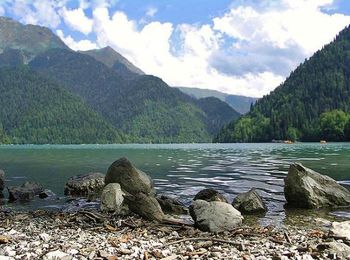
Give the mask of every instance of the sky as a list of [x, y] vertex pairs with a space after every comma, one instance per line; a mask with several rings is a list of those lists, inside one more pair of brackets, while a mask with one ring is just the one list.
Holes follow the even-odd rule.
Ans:
[[62, 39], [72, 50], [87, 50], [110, 46], [148, 74], [156, 75], [172, 86], [182, 86], [213, 89], [232, 94], [259, 97], [267, 94], [274, 89], [302, 62], [333, 39], [344, 27], [350, 24], [350, 1], [346, 0], [94, 0], [90, 1], [84, 0], [0, 0], [0, 15], [7, 16], [26, 24], [34, 24], [48, 27]]

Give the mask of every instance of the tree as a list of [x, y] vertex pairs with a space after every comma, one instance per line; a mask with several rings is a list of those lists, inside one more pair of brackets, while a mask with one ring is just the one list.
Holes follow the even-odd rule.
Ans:
[[320, 123], [321, 137], [326, 140], [333, 141], [341, 141], [345, 140], [345, 128], [347, 125], [349, 121], [350, 115], [341, 110], [331, 110], [333, 111], [326, 112], [320, 115]]

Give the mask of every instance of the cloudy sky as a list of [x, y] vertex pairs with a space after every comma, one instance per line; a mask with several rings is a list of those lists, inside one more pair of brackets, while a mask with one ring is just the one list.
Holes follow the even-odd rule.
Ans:
[[346, 0], [96, 0], [92, 1], [82, 0], [0, 0], [0, 14], [27, 23], [50, 27], [68, 46], [75, 50], [83, 50], [111, 46], [148, 74], [152, 74], [160, 77], [172, 86], [184, 86], [215, 89], [229, 93], [260, 97], [268, 93], [280, 84], [296, 66], [332, 40], [341, 29], [350, 24], [350, 2]]

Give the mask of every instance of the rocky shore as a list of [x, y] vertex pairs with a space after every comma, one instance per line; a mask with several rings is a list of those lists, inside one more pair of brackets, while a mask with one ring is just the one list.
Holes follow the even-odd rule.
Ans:
[[[278, 226], [261, 226], [257, 218], [268, 211], [264, 201], [254, 187], [250, 190], [237, 196], [231, 203], [220, 193], [212, 189], [204, 189], [195, 195], [191, 205], [187, 208], [174, 198], [156, 194], [152, 179], [145, 173], [134, 167], [128, 159], [122, 158], [113, 163], [109, 168], [106, 175], [99, 173], [92, 173], [70, 177], [64, 189], [66, 195], [71, 197], [74, 203], [73, 196], [84, 197], [88, 200], [97, 200], [98, 207], [92, 208], [79, 207], [75, 210], [51, 211], [38, 210], [31, 212], [16, 212], [0, 207], [0, 259], [44, 259], [48, 260], [67, 259], [255, 259], [350, 259], [350, 221], [341, 220], [341, 222], [317, 217], [303, 216], [296, 222], [290, 221]], [[287, 207], [314, 210], [325, 208], [348, 208], [350, 204], [350, 193], [348, 189], [340, 185], [334, 180], [318, 173], [299, 164], [292, 164], [285, 179], [285, 195], [287, 202]], [[9, 203], [29, 202], [35, 198], [55, 199], [56, 195], [42, 187], [39, 183], [25, 182], [20, 186], [7, 188], [9, 195]], [[2, 189], [6, 184], [2, 171]]]
[[307, 227], [295, 225], [278, 228], [272, 226], [262, 227], [258, 225], [249, 226], [243, 225], [232, 230], [215, 234], [201, 231], [186, 223], [161, 223], [142, 219], [136, 216], [121, 217], [104, 214], [97, 211], [83, 210], [75, 213], [57, 213], [41, 211], [37, 211], [30, 213], [0, 213], [0, 259], [128, 259], [271, 259], [350, 259], [350, 237], [338, 232], [347, 228], [349, 233], [350, 222], [345, 222], [341, 224], [331, 223], [323, 219], [304, 219], [311, 224]]

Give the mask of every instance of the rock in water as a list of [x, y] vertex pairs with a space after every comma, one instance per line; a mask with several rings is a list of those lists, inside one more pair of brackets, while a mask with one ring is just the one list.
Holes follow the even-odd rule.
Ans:
[[159, 195], [161, 196], [157, 196], [156, 198], [160, 205], [164, 213], [179, 215], [184, 214], [188, 214], [187, 208], [181, 203], [179, 201], [175, 199], [164, 195]]
[[287, 202], [289, 206], [301, 208], [318, 208], [325, 207], [350, 206], [350, 191], [343, 187], [330, 177], [322, 175], [310, 169], [309, 169], [298, 163], [295, 163], [290, 166], [287, 177], [285, 179], [285, 186], [284, 191]]
[[43, 193], [44, 189], [39, 183], [33, 182], [28, 182], [29, 181], [26, 182], [20, 186], [15, 186], [9, 187], [7, 188], [9, 193], [9, 201], [11, 202], [19, 200], [20, 201], [28, 201], [34, 199], [34, 196], [39, 195], [42, 191]]
[[208, 202], [213, 201], [219, 201], [228, 203], [227, 199], [221, 194], [217, 191], [213, 189], [205, 189], [203, 190], [202, 190], [195, 195], [194, 200], [204, 200]]
[[157, 200], [154, 196], [150, 196], [141, 192], [133, 195], [126, 195], [125, 198], [126, 203], [131, 211], [149, 220], [155, 220], [161, 222], [164, 218], [165, 217], [163, 212]]
[[232, 206], [236, 208], [238, 210], [243, 213], [249, 214], [258, 213], [262, 213], [267, 211], [267, 208], [260, 196], [255, 189], [256, 188], [252, 188], [250, 191], [237, 195], [233, 202], [232, 201]]
[[89, 173], [87, 174], [83, 174], [70, 177], [67, 182], [64, 189], [64, 194], [66, 195], [77, 196], [85, 196], [100, 194], [105, 184], [104, 179], [105, 178], [104, 174], [100, 173]]
[[4, 171], [0, 169], [0, 191], [1, 193], [4, 189], [5, 185], [5, 175]]
[[102, 192], [101, 197], [101, 210], [104, 211], [112, 211], [117, 213], [118, 214], [121, 212], [124, 199], [123, 195], [124, 195], [123, 191], [121, 189], [120, 184], [116, 183], [109, 183], [109, 184], [105, 186]]
[[145, 173], [135, 168], [127, 158], [121, 158], [114, 162], [109, 168], [105, 177], [105, 184], [114, 183], [120, 183], [122, 190], [127, 192], [131, 194], [136, 194], [140, 192], [147, 194], [155, 194], [152, 181], [150, 177]]
[[203, 231], [207, 231], [215, 233], [224, 231], [228, 231], [232, 230], [241, 224], [243, 219], [242, 214], [231, 205], [227, 203], [219, 201], [213, 201], [209, 202], [202, 200], [197, 200], [192, 203], [190, 209], [190, 213], [196, 225], [199, 229]]

